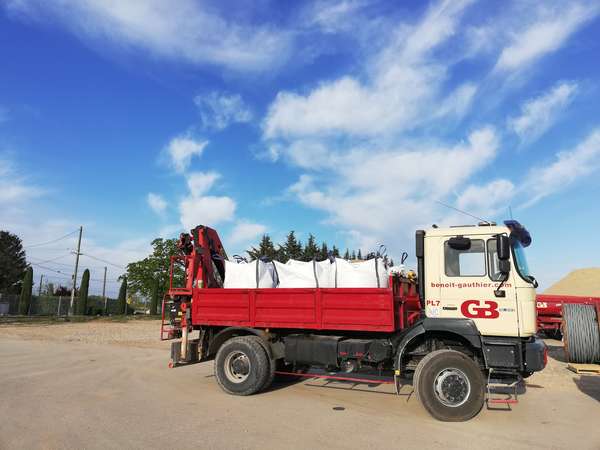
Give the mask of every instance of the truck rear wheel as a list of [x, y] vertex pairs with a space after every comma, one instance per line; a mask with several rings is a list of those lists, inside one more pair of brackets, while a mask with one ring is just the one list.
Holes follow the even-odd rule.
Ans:
[[229, 339], [219, 349], [215, 359], [214, 372], [218, 383], [225, 392], [235, 395], [251, 395], [264, 388], [270, 375], [270, 363], [266, 352], [255, 336], [241, 336]]
[[485, 398], [485, 382], [483, 374], [476, 362], [463, 353], [452, 350], [437, 350], [425, 356], [420, 362], [415, 372], [414, 387], [417, 397], [426, 410], [435, 418], [442, 421], [466, 421], [475, 416], [483, 406]]

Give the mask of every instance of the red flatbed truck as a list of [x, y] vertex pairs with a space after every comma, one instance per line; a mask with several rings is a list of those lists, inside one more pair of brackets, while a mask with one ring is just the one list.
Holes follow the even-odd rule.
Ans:
[[[465, 421], [476, 415], [487, 402], [513, 403], [516, 399], [492, 399], [490, 387], [498, 383], [515, 387], [521, 379], [546, 367], [547, 347], [536, 337], [535, 280], [528, 272], [523, 249], [532, 241], [529, 233], [517, 221], [507, 221], [505, 226], [486, 224], [441, 229], [437, 227], [416, 232], [417, 277], [412, 279], [391, 274], [388, 288], [307, 288], [223, 289], [226, 253], [216, 231], [201, 225], [180, 237], [181, 256], [173, 257], [171, 263], [171, 287], [163, 302], [162, 339], [173, 339], [170, 366], [214, 358], [215, 379], [225, 392], [236, 395], [250, 395], [268, 388], [277, 373], [303, 375], [310, 366], [344, 374], [333, 378], [351, 378], [352, 372], [375, 371], [389, 374], [398, 391], [402, 379], [411, 374], [416, 395], [430, 415], [442, 421]], [[181, 286], [172, 285], [179, 266]], [[197, 338], [190, 337], [194, 330], [200, 331]]]

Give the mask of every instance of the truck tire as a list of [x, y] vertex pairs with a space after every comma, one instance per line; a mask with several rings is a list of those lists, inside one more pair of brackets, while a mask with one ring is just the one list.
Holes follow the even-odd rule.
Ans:
[[452, 350], [437, 350], [426, 355], [419, 363], [415, 371], [413, 385], [418, 399], [425, 409], [435, 418], [442, 421], [466, 421], [477, 415], [483, 406], [485, 398], [485, 380], [479, 365], [472, 359], [463, 353]]
[[269, 344], [263, 339], [257, 336], [248, 336], [249, 339], [252, 339], [259, 343], [264, 350], [267, 356], [269, 367], [268, 375], [265, 379], [264, 385], [258, 390], [261, 391], [265, 390], [269, 388], [273, 382], [275, 378], [276, 365], [276, 361], [270, 357], [270, 353], [267, 347]]
[[269, 359], [265, 350], [255, 336], [241, 336], [229, 339], [220, 347], [215, 358], [214, 373], [220, 387], [229, 394], [246, 396], [259, 392], [264, 386], [270, 374]]

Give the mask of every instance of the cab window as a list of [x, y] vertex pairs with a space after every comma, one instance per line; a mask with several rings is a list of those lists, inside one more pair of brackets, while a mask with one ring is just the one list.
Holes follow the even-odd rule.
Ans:
[[485, 245], [483, 240], [471, 240], [470, 248], [465, 250], [459, 250], [450, 247], [448, 240], [444, 244], [445, 266], [445, 274], [450, 277], [469, 276], [486, 276], [486, 258]]
[[497, 240], [494, 238], [487, 241], [487, 249], [488, 259], [489, 275], [490, 279], [494, 281], [502, 281], [503, 274], [499, 270], [499, 261], [497, 253]]

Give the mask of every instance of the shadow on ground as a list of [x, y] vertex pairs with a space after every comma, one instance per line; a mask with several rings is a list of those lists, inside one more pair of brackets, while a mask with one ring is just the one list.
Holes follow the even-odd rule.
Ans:
[[596, 375], [582, 375], [578, 378], [574, 378], [573, 380], [579, 390], [585, 394], [596, 400], [600, 402], [600, 376]]

